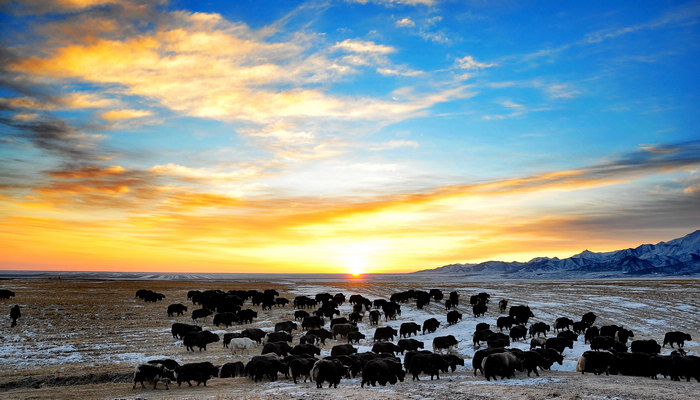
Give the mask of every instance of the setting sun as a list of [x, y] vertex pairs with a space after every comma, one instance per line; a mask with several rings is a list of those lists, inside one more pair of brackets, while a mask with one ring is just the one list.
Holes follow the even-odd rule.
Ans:
[[358, 276], [365, 272], [367, 265], [366, 258], [359, 254], [353, 254], [345, 257], [344, 261], [345, 263], [345, 268], [348, 272], [354, 276]]

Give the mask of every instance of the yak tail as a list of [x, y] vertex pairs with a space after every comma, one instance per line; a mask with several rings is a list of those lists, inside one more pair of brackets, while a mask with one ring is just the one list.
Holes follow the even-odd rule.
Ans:
[[580, 355], [576, 368], [576, 372], [584, 372], [585, 370], [585, 364], [586, 358], [582, 355], [581, 357]]

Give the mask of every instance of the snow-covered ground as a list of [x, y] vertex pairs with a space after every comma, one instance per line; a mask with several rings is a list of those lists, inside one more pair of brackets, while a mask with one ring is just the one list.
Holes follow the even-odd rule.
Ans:
[[[9, 328], [9, 320], [0, 326], [0, 382], [13, 380], [19, 376], [125, 370], [149, 359], [172, 358], [182, 362], [209, 360], [215, 364], [247, 359], [260, 352], [260, 348], [253, 349], [249, 354], [233, 355], [219, 343], [211, 344], [206, 352], [186, 352], [180, 341], [170, 335], [170, 327], [173, 322], [193, 323], [189, 315], [194, 308], [185, 298], [188, 289], [219, 288], [224, 290], [247, 287], [261, 290], [275, 286], [289, 299], [302, 294], [311, 296], [324, 292], [362, 295], [372, 300], [380, 298], [388, 299], [392, 293], [409, 289], [441, 289], [446, 296], [453, 289], [460, 293], [460, 305], [457, 309], [463, 314], [463, 320], [452, 326], [447, 325], [444, 304], [432, 302], [422, 310], [417, 310], [414, 302], [402, 304], [402, 314], [394, 321], [380, 321], [380, 326], [391, 326], [399, 330], [401, 323], [412, 321], [421, 324], [432, 316], [441, 322], [440, 328], [432, 334], [412, 336], [425, 343], [425, 349], [432, 349], [432, 341], [436, 336], [454, 335], [460, 342], [455, 351], [465, 359], [465, 367], [458, 367], [470, 381], [479, 382], [484, 378], [471, 376], [471, 358], [479, 348], [472, 345], [472, 335], [478, 322], [487, 322], [495, 332], [495, 322], [499, 315], [497, 303], [501, 298], [509, 299], [509, 305], [529, 305], [535, 314], [530, 323], [542, 321], [551, 325], [558, 316], [577, 320], [589, 310], [599, 315], [595, 325], [618, 324], [632, 330], [636, 339], [654, 339], [661, 343], [665, 332], [675, 330], [687, 331], [696, 340], [686, 343], [686, 349], [695, 354], [699, 353], [700, 321], [700, 281], [596, 281], [574, 282], [507, 281], [498, 283], [409, 279], [350, 281], [340, 279], [320, 281], [293, 281], [286, 277], [285, 283], [260, 281], [228, 283], [160, 281], [157, 288], [153, 282], [110, 282], [2, 281], [0, 287], [17, 291], [16, 298], [3, 301], [0, 305], [20, 304], [24, 313], [16, 328]], [[272, 331], [276, 322], [293, 319], [293, 309], [289, 306], [267, 311], [245, 304], [258, 311], [259, 316], [252, 325], [235, 326], [225, 329], [212, 326], [210, 317], [203, 327], [221, 335], [251, 326]], [[578, 357], [589, 348], [580, 336], [573, 349], [565, 349], [563, 365], [554, 365], [553, 370], [574, 371]], [[484, 317], [474, 318], [468, 304], [469, 296], [481, 292], [491, 293], [489, 309]], [[151, 287], [166, 294], [166, 302], [144, 303], [132, 297], [135, 290], [142, 287]], [[358, 328], [368, 337], [357, 346], [360, 352], [371, 351], [374, 329], [365, 318]], [[170, 318], [165, 313], [168, 304], [178, 301], [191, 307], [185, 316]], [[535, 378], [526, 378], [521, 374], [512, 384], [537, 384]], [[346, 341], [328, 340], [321, 355], [328, 355], [332, 346]], [[529, 339], [513, 343], [512, 347], [529, 350]], [[352, 305], [346, 303], [340, 307], [341, 316], [349, 316]], [[290, 382], [269, 383], [271, 390]], [[304, 332], [295, 330], [294, 345]], [[665, 347], [662, 353], [668, 353], [672, 349]], [[546, 372], [540, 379], [549, 379]]]

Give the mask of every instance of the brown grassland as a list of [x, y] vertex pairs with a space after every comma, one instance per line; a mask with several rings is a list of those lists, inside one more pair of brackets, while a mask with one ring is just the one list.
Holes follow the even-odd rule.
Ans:
[[[405, 281], [331, 280], [266, 282], [261, 280], [211, 281], [2, 280], [0, 287], [15, 290], [16, 298], [0, 301], [0, 308], [5, 314], [13, 303], [22, 307], [22, 317], [12, 329], [6, 315], [0, 325], [0, 398], [100, 399], [105, 398], [181, 399], [186, 398], [234, 399], [379, 398], [386, 399], [423, 398], [446, 399], [558, 398], [567, 399], [700, 399], [700, 383], [631, 377], [582, 375], [572, 371], [544, 371], [538, 379], [519, 374], [516, 379], [488, 383], [482, 376], [473, 376], [470, 359], [455, 372], [442, 375], [440, 381], [431, 381], [425, 377], [419, 382], [406, 381], [392, 386], [360, 389], [359, 379], [341, 381], [337, 389], [319, 388], [308, 382], [295, 385], [282, 377], [276, 382], [254, 383], [246, 378], [212, 379], [206, 387], [178, 387], [173, 383], [170, 390], [131, 388], [132, 371], [139, 362], [155, 358], [172, 358], [180, 362], [210, 361], [216, 365], [239, 360], [244, 362], [260, 352], [260, 347], [245, 355], [233, 355], [219, 343], [211, 344], [206, 352], [187, 352], [169, 331], [173, 321], [192, 323], [190, 313], [196, 307], [186, 300], [187, 291], [193, 289], [257, 289], [276, 288], [282, 296], [290, 299], [302, 292], [310, 294], [324, 291], [362, 294], [370, 298], [388, 297], [393, 292], [410, 288], [440, 288], [447, 291], [458, 289], [463, 296], [487, 290], [495, 299], [508, 298], [512, 304], [530, 304], [537, 315], [553, 320], [555, 316], [579, 316], [591, 309], [599, 315], [596, 325], [615, 323], [636, 329], [636, 338], [653, 338], [661, 342], [664, 332], [674, 330], [689, 332], [694, 340], [685, 346], [690, 353], [698, 355], [700, 330], [700, 280], [653, 280], [563, 282], [468, 282], [446, 283], [444, 279], [412, 278]], [[292, 306], [265, 311], [251, 305], [260, 315], [252, 325], [228, 327], [228, 333], [249, 326], [272, 330], [275, 322], [294, 319]], [[133, 296], [142, 287], [166, 294], [166, 300], [156, 303], [145, 303]], [[183, 303], [190, 308], [184, 317], [167, 317], [166, 309], [170, 303]], [[444, 307], [432, 302], [424, 312], [444, 316]], [[492, 323], [498, 315], [497, 307], [491, 307], [484, 321]], [[466, 306], [462, 307], [466, 320], [474, 320]], [[204, 329], [223, 331], [213, 326], [209, 317]], [[326, 350], [338, 343], [329, 339]], [[294, 344], [298, 343], [300, 332], [296, 330]], [[374, 332], [363, 323], [362, 331]], [[473, 346], [469, 343], [459, 346], [463, 349]]]

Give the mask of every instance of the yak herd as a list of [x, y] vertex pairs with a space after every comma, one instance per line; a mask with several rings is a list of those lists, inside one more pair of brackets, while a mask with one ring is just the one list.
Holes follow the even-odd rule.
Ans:
[[[275, 381], [281, 375], [295, 383], [300, 379], [314, 381], [319, 389], [324, 383], [336, 388], [341, 379], [361, 377], [361, 386], [394, 384], [409, 375], [419, 381], [421, 373], [440, 380], [440, 375], [465, 365], [464, 359], [454, 352], [459, 342], [453, 335], [437, 336], [432, 339], [432, 351], [425, 349], [426, 342], [411, 337], [436, 332], [442, 324], [437, 318], [430, 318], [420, 323], [412, 321], [403, 322], [398, 329], [388, 326], [378, 326], [381, 320], [396, 320], [403, 308], [413, 303], [418, 310], [433, 301], [445, 305], [447, 326], [457, 324], [464, 316], [455, 309], [460, 303], [460, 296], [455, 290], [445, 297], [441, 290], [410, 290], [392, 294], [389, 299], [369, 299], [357, 294], [346, 299], [344, 294], [320, 293], [314, 296], [297, 296], [291, 302], [273, 289], [263, 290], [222, 290], [189, 291], [187, 297], [195, 308], [191, 312], [192, 324], [176, 322], [171, 327], [172, 336], [181, 340], [187, 351], [206, 350], [208, 345], [220, 341], [236, 355], [262, 346], [262, 351], [245, 363], [238, 361], [216, 366], [207, 361], [180, 365], [172, 359], [154, 360], [138, 366], [134, 375], [133, 385], [163, 382], [166, 390], [170, 382], [206, 385], [208, 379], [246, 376], [256, 382], [266, 380]], [[576, 370], [581, 373], [634, 375], [656, 379], [659, 374], [677, 380], [694, 378], [700, 383], [700, 357], [686, 354], [682, 346], [692, 338], [686, 332], [667, 332], [661, 346], [654, 340], [635, 340], [632, 331], [616, 325], [595, 326], [597, 316], [592, 312], [585, 313], [578, 321], [565, 317], [556, 318], [552, 325], [543, 322], [527, 323], [535, 315], [528, 305], [514, 305], [508, 308], [508, 300], [502, 299], [497, 303], [501, 315], [492, 326], [485, 322], [478, 323], [472, 336], [475, 353], [472, 360], [473, 374], [481, 373], [487, 380], [514, 377], [516, 371], [539, 375], [539, 371], [548, 370], [555, 363], [562, 364], [564, 351], [581, 339], [592, 348], [579, 358]], [[262, 311], [289, 304], [293, 304], [295, 321], [279, 321], [272, 332], [250, 327], [220, 336], [202, 328], [198, 322], [212, 316], [212, 324], [218, 327], [251, 324], [259, 314], [251, 305]], [[470, 296], [469, 304], [476, 319], [486, 314], [490, 300], [488, 292]], [[166, 297], [162, 294], [142, 289], [135, 296], [146, 301], [158, 302]], [[168, 305], [167, 316], [184, 315], [189, 307], [179, 303]], [[360, 332], [357, 324], [364, 320], [376, 327], [371, 338]], [[372, 339], [372, 351], [359, 353], [353, 344]], [[329, 356], [321, 357], [321, 347], [327, 340], [344, 341], [331, 347]], [[524, 341], [529, 339], [531, 349], [526, 351], [510, 347], [512, 341]], [[350, 313], [342, 317], [338, 308], [347, 301], [353, 306]], [[660, 355], [661, 347], [677, 345], [670, 355]], [[397, 354], [404, 355], [403, 364]]]

